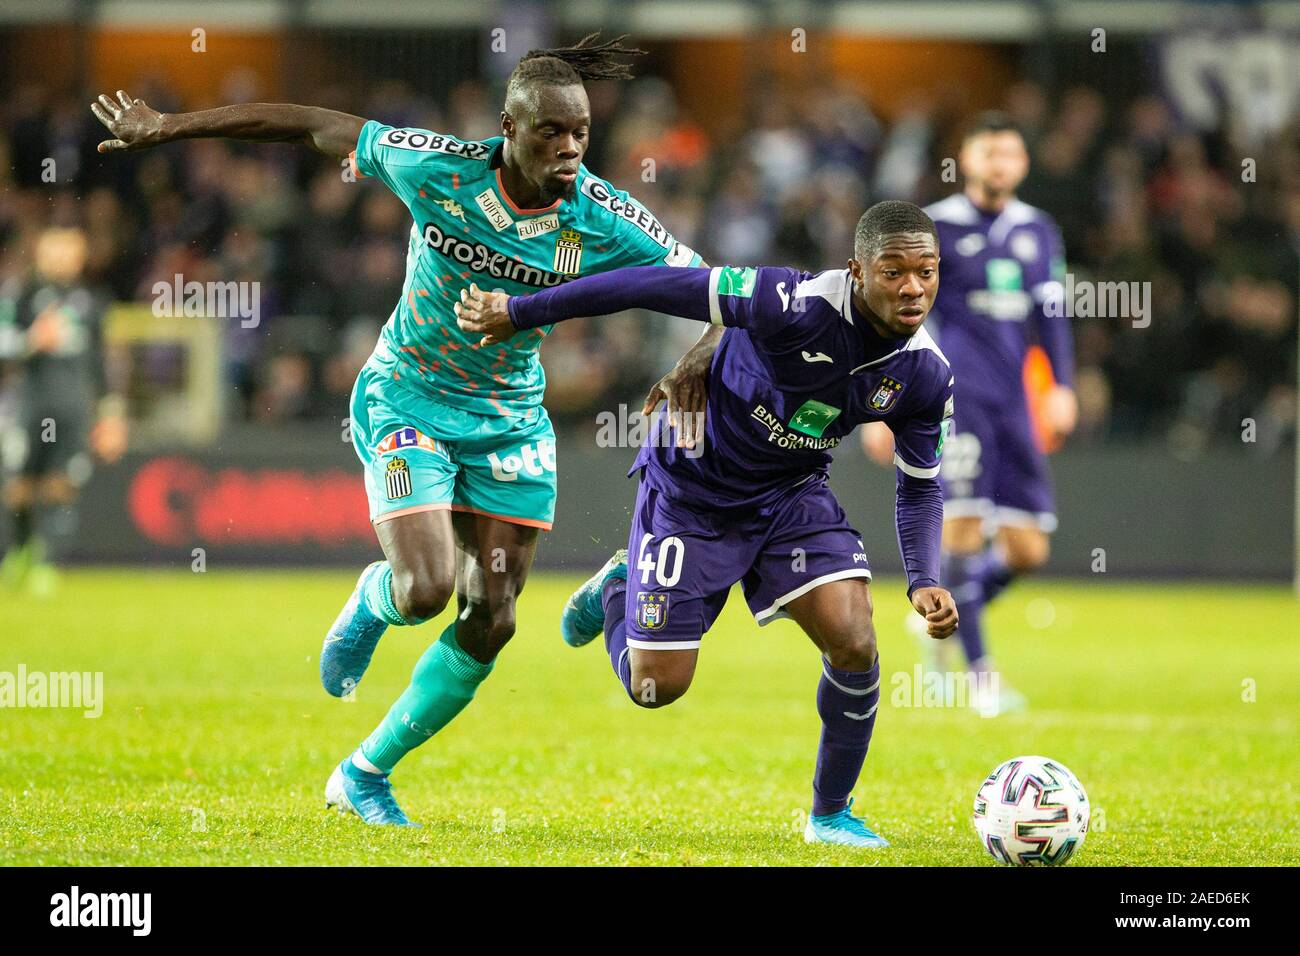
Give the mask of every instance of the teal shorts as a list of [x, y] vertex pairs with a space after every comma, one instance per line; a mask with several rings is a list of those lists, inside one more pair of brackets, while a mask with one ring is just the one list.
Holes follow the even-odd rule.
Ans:
[[468, 512], [545, 530], [552, 528], [556, 495], [555, 435], [546, 411], [539, 406], [526, 418], [476, 413], [417, 396], [391, 382], [382, 373], [367, 364], [359, 374], [351, 398], [351, 438], [363, 466], [371, 521], [376, 523], [416, 512], [443, 510]]

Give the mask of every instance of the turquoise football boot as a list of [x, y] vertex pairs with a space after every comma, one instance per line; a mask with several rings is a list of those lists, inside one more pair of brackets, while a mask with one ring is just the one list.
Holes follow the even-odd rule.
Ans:
[[889, 842], [869, 829], [862, 819], [851, 814], [853, 800], [849, 799], [849, 805], [839, 812], [820, 816], [810, 816], [805, 827], [804, 838], [807, 844], [832, 844], [874, 849], [888, 847]]
[[604, 584], [612, 578], [627, 579], [627, 549], [618, 549], [601, 569], [570, 596], [562, 612], [560, 626], [561, 634], [566, 644], [573, 647], [584, 646], [602, 633], [604, 625], [604, 611], [602, 597]]
[[363, 593], [370, 576], [377, 573], [383, 562], [374, 562], [366, 567], [361, 574], [353, 593], [331, 627], [324, 640], [320, 657], [320, 680], [328, 694], [341, 698], [357, 685], [367, 669], [378, 641], [388, 627], [387, 622], [374, 616], [364, 602]]
[[328, 780], [325, 791], [326, 806], [342, 813], [352, 813], [368, 824], [419, 827], [418, 823], [410, 821], [395, 800], [388, 774], [373, 774], [356, 767], [349, 756], [336, 767]]

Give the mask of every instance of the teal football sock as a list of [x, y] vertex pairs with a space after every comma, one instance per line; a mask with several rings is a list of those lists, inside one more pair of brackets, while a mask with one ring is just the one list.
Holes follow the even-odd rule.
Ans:
[[366, 608], [376, 617], [386, 621], [389, 625], [402, 626], [423, 623], [423, 620], [408, 620], [398, 610], [392, 597], [391, 586], [393, 572], [390, 563], [384, 560], [378, 572], [371, 575], [366, 582], [362, 595]]
[[494, 663], [482, 664], [459, 647], [454, 637], [454, 620], [421, 658], [414, 669], [411, 682], [379, 725], [361, 745], [362, 755], [384, 773], [390, 772], [400, 759], [434, 735], [454, 718], [472, 699], [478, 686], [492, 670]]

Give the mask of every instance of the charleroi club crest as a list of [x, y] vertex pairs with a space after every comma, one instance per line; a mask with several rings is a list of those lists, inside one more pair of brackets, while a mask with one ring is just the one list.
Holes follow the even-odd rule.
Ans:
[[651, 631], [660, 630], [665, 626], [668, 607], [668, 595], [659, 593], [647, 592], [638, 592], [637, 599], [637, 623], [642, 630]]
[[581, 259], [583, 243], [581, 234], [574, 230], [566, 229], [561, 231], [557, 238], [554, 261], [554, 271], [564, 275], [579, 275], [581, 267]]
[[405, 459], [401, 457], [394, 457], [387, 462], [385, 474], [387, 496], [391, 501], [409, 496], [412, 492], [412, 486], [409, 468]]

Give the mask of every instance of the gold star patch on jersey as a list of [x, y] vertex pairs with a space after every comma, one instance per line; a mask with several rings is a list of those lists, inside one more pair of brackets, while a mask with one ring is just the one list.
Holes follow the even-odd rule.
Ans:
[[575, 230], [565, 229], [560, 234], [556, 241], [556, 248], [553, 268], [555, 272], [566, 275], [579, 275], [581, 266], [581, 257], [583, 244], [581, 234]]

